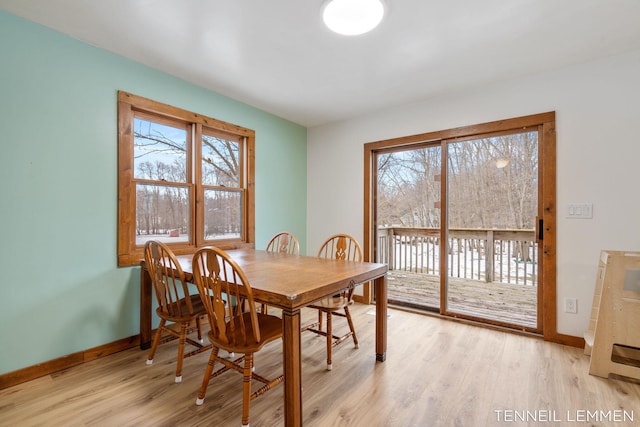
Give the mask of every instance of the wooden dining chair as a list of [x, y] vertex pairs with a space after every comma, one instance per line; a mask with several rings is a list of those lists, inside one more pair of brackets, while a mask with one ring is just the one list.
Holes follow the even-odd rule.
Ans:
[[[213, 346], [196, 402], [197, 406], [203, 404], [209, 381], [215, 377], [230, 369], [243, 374], [243, 395], [242, 426], [248, 426], [250, 401], [264, 393], [284, 380], [283, 374], [273, 379], [268, 379], [253, 372], [254, 368], [254, 355], [268, 343], [282, 338], [283, 334], [282, 318], [257, 312], [250, 284], [243, 271], [227, 253], [215, 247], [207, 247], [196, 251], [193, 260], [193, 275], [206, 311], [211, 328], [208, 336]], [[230, 352], [239, 353], [243, 356], [235, 360], [227, 360], [218, 356], [220, 348]], [[240, 301], [245, 300], [246, 311], [241, 311], [226, 303], [229, 299]], [[262, 382], [263, 386], [252, 393], [251, 388], [252, 379]], [[223, 365], [219, 370], [214, 371], [215, 362], [219, 362]]]
[[283, 231], [273, 236], [267, 244], [265, 250], [268, 252], [275, 252], [299, 255], [299, 243], [297, 237], [293, 234], [287, 231]]
[[[145, 266], [151, 278], [158, 304], [156, 312], [160, 320], [146, 363], [150, 366], [153, 362], [154, 356], [160, 342], [164, 342], [178, 338], [178, 353], [175, 380], [176, 384], [182, 381], [182, 371], [183, 359], [210, 349], [211, 345], [203, 345], [202, 329], [200, 318], [206, 316], [206, 312], [198, 293], [191, 295], [182, 269], [171, 249], [163, 243], [158, 241], [148, 241], [144, 247]], [[197, 327], [198, 341], [193, 340], [187, 336], [187, 331], [194, 319]], [[192, 345], [195, 349], [185, 354], [185, 343]], [[180, 324], [180, 328], [177, 332], [166, 323]], [[166, 333], [171, 336], [167, 339], [161, 338]]]
[[[327, 355], [327, 370], [332, 370], [332, 349], [352, 336], [355, 348], [359, 347], [355, 330], [348, 306], [353, 303], [353, 296], [354, 288], [350, 287], [331, 297], [325, 298], [316, 303], [308, 306], [318, 310], [318, 321], [303, 328], [303, 330], [307, 330], [326, 337]], [[340, 260], [362, 262], [362, 251], [360, 246], [356, 239], [349, 235], [345, 234], [337, 234], [328, 238], [321, 246], [317, 254], [318, 258], [338, 259]], [[334, 334], [332, 322], [332, 316], [337, 316], [346, 318], [350, 331], [340, 336]], [[326, 330], [322, 329], [323, 312], [326, 316]]]
[[[295, 255], [299, 255], [299, 242], [297, 238], [294, 234], [287, 231], [282, 231], [273, 236], [266, 245], [265, 251], [273, 253], [282, 253]], [[268, 310], [267, 304], [261, 304], [261, 312], [267, 314]]]

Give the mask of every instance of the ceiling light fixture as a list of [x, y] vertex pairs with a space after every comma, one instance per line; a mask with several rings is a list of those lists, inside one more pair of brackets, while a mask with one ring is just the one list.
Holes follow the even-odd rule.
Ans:
[[329, 0], [324, 3], [322, 13], [323, 20], [325, 24], [330, 30], [343, 35], [358, 35], [363, 34], [372, 30], [381, 22], [385, 12], [385, 7], [382, 0]]

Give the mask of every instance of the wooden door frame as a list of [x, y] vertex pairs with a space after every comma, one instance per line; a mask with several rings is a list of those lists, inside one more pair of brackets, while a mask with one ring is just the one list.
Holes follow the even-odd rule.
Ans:
[[[557, 212], [556, 197], [556, 148], [555, 111], [456, 128], [445, 130], [425, 133], [372, 142], [364, 144], [364, 255], [365, 261], [375, 260], [376, 212], [377, 199], [375, 181], [377, 177], [377, 168], [374, 162], [378, 151], [468, 137], [475, 135], [513, 130], [537, 130], [539, 149], [539, 191], [538, 216], [543, 225], [542, 230], [538, 230], [537, 236], [543, 235], [543, 239], [538, 241], [540, 253], [539, 276], [541, 298], [538, 301], [538, 318], [541, 319], [542, 336], [548, 341], [577, 346], [583, 345], [581, 338], [557, 334], [556, 254], [556, 240], [557, 236], [556, 219]], [[371, 294], [370, 285], [366, 285], [361, 300], [365, 302], [371, 302]]]

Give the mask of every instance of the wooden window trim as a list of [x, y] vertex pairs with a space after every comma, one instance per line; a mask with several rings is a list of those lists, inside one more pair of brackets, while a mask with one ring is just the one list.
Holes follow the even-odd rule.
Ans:
[[[133, 143], [133, 119], [135, 113], [149, 114], [156, 117], [180, 121], [194, 127], [194, 133], [203, 133], [203, 128], [228, 134], [237, 139], [244, 139], [239, 157], [244, 163], [241, 185], [245, 200], [243, 207], [243, 234], [240, 239], [215, 240], [215, 245], [223, 249], [230, 249], [255, 246], [255, 131], [155, 101], [119, 90], [118, 95], [118, 256], [118, 266], [138, 265], [143, 256], [143, 247], [135, 244], [136, 182], [134, 178], [134, 168], [132, 151]], [[191, 221], [192, 235], [189, 242], [172, 244], [172, 248], [177, 255], [195, 252], [198, 246], [203, 246], [204, 221], [197, 213], [196, 206], [202, 202], [203, 186], [190, 183], [193, 188], [191, 195]], [[201, 166], [190, 157], [188, 169], [195, 168], [198, 174]]]

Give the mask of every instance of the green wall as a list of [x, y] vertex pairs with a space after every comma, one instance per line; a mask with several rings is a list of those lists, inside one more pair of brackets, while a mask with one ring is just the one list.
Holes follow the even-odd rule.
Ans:
[[116, 264], [117, 220], [117, 91], [122, 90], [252, 129], [256, 132], [256, 247], [263, 247], [271, 235], [282, 229], [290, 230], [300, 238], [301, 248], [306, 246], [306, 128], [84, 43], [0, 10], [0, 266], [3, 272], [0, 297], [0, 374], [9, 372], [137, 334], [139, 317], [139, 267], [118, 268]]

